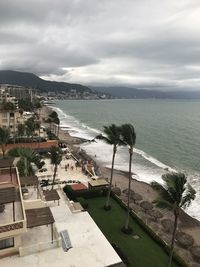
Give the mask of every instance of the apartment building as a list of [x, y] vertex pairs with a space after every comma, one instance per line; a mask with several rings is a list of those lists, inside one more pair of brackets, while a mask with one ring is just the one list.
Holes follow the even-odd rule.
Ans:
[[24, 99], [28, 99], [32, 101], [35, 95], [35, 91], [33, 89], [22, 86], [6, 84], [0, 84], [0, 90], [4, 90], [6, 92], [11, 96], [16, 98], [17, 100]]
[[6, 128], [9, 129], [11, 135], [15, 134], [17, 130], [17, 125], [23, 123], [24, 120], [23, 119], [22, 115], [19, 110], [18, 105], [18, 99], [17, 101], [16, 97], [12, 96], [4, 89], [0, 88], [0, 125], [2, 128]]

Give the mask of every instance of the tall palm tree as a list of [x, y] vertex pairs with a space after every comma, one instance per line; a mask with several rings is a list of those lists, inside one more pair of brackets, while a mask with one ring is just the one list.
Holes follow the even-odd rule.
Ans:
[[131, 166], [132, 168], [132, 163], [133, 149], [135, 145], [136, 139], [136, 134], [133, 125], [129, 124], [125, 124], [121, 126], [121, 137], [124, 144], [124, 145], [128, 146], [129, 154], [129, 177], [128, 190], [128, 194], [127, 213], [127, 217], [124, 228], [124, 231], [127, 233], [131, 232], [131, 228], [129, 227], [130, 213], [130, 193], [132, 177]]
[[50, 153], [51, 164], [54, 165], [54, 171], [52, 184], [52, 188], [53, 190], [56, 175], [58, 166], [62, 160], [62, 152], [60, 148], [58, 147], [54, 147], [56, 146], [52, 147], [51, 146]]
[[1, 128], [0, 126], [0, 144], [3, 156], [4, 158], [6, 150], [6, 146], [8, 142], [10, 134], [9, 130], [6, 128]]
[[121, 132], [120, 127], [119, 127], [114, 124], [113, 124], [109, 126], [104, 126], [104, 131], [103, 129], [104, 135], [101, 134], [95, 137], [95, 138], [103, 141], [108, 144], [113, 146], [112, 165], [111, 170], [111, 174], [109, 184], [107, 199], [105, 206], [104, 205], [105, 210], [109, 210], [111, 209], [110, 202], [110, 197], [112, 186], [113, 175], [114, 167], [115, 156], [117, 151], [117, 148], [118, 146], [123, 144], [121, 140], [120, 139], [120, 134]]
[[191, 203], [191, 201], [195, 199], [195, 195], [196, 193], [195, 191], [189, 183], [187, 183], [187, 179], [185, 175], [186, 174], [171, 172], [173, 173], [168, 173], [163, 175], [162, 178], [164, 183], [163, 184], [159, 184], [159, 183], [155, 181], [151, 183], [152, 187], [158, 191], [159, 193], [159, 197], [154, 201], [159, 208], [172, 210], [174, 215], [174, 224], [171, 242], [170, 249], [169, 262], [168, 267], [170, 267], [171, 266], [174, 247], [175, 237], [178, 223], [178, 219], [181, 211], [181, 208], [185, 208], [189, 206]]

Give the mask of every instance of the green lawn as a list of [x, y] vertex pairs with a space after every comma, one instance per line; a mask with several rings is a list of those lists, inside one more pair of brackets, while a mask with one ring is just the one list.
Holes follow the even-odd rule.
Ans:
[[[105, 203], [105, 197], [96, 197], [98, 198], [87, 199], [88, 205], [89, 203], [88, 211], [98, 226], [104, 234], [110, 243], [114, 243], [119, 246], [126, 255], [131, 263], [130, 266], [137, 267], [166, 267], [168, 262], [168, 256], [159, 244], [158, 244], [141, 228], [139, 224], [135, 222], [131, 217], [130, 221], [130, 225], [134, 230], [132, 235], [127, 235], [121, 232], [121, 227], [124, 225], [126, 217], [126, 212], [115, 200], [111, 199], [112, 211], [104, 211], [103, 207]], [[134, 239], [133, 236], [134, 234], [139, 236], [139, 239]], [[172, 267], [176, 267], [180, 266], [173, 262]]]

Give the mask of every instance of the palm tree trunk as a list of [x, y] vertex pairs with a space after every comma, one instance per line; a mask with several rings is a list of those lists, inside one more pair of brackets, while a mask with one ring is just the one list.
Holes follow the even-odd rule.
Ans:
[[53, 191], [55, 179], [57, 171], [57, 169], [58, 165], [56, 164], [54, 168], [54, 172], [52, 184], [52, 189]]
[[178, 222], [178, 213], [176, 212], [174, 212], [174, 216], [175, 218], [174, 223], [174, 227], [172, 237], [171, 243], [170, 250], [169, 262], [168, 267], [171, 267], [172, 260], [174, 247], [175, 240], [175, 236]]
[[2, 152], [3, 158], [5, 155], [6, 149], [6, 145], [4, 144], [1, 145]]
[[60, 127], [58, 123], [57, 132], [57, 136], [59, 139], [59, 131]]
[[132, 155], [133, 155], [132, 151], [128, 152], [130, 153], [129, 164], [129, 177], [128, 192], [128, 196], [127, 211], [127, 217], [125, 227], [126, 231], [127, 230], [129, 229], [129, 225], [130, 213], [130, 193], [131, 185], [132, 175], [131, 171], [132, 159]]
[[106, 204], [106, 207], [109, 207], [110, 199], [112, 185], [113, 175], [114, 167], [114, 163], [116, 152], [116, 147], [114, 144], [113, 151], [112, 164], [111, 171], [111, 175], [110, 179], [108, 192]]
[[28, 176], [29, 172], [28, 174], [29, 171], [28, 170], [28, 161], [26, 157], [24, 157], [24, 167], [25, 165], [24, 172], [25, 176]]

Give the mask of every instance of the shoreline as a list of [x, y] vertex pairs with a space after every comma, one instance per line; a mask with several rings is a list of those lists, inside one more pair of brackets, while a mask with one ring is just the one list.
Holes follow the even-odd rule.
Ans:
[[[180, 221], [179, 230], [180, 230], [191, 235], [195, 241], [195, 245], [200, 245], [200, 221], [192, 217], [183, 210], [180, 217]], [[152, 189], [151, 185], [145, 182], [141, 181], [137, 181], [136, 179], [132, 179], [131, 189], [143, 196], [143, 200], [151, 202], [157, 197], [157, 192]], [[67, 144], [67, 145], [73, 152], [78, 153], [81, 144], [90, 140], [88, 140], [76, 137], [71, 136], [68, 131], [67, 127], [63, 128], [65, 129], [60, 129], [59, 138], [60, 139]], [[119, 187], [122, 191], [128, 187], [128, 172], [119, 170], [114, 170], [113, 183], [114, 187]], [[87, 156], [92, 159], [101, 171], [101, 176], [105, 178], [106, 177], [110, 177], [110, 168], [103, 166], [103, 164], [89, 155]], [[44, 110], [43, 115], [46, 118], [53, 108], [48, 106], [44, 106]], [[172, 212], [164, 211], [164, 217], [170, 219], [174, 218]]]

